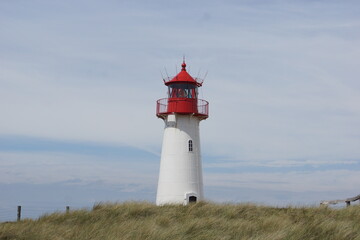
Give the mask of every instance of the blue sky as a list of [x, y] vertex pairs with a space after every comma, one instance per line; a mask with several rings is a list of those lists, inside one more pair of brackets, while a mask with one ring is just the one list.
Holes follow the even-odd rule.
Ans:
[[23, 1], [0, 1], [0, 191], [8, 194], [1, 194], [0, 203], [6, 213], [19, 204], [35, 209], [44, 204], [51, 208], [67, 206], [85, 207], [99, 201], [155, 200], [163, 126], [163, 121], [155, 117], [155, 101], [167, 95], [160, 74], [176, 75], [185, 53], [189, 72], [196, 76], [203, 76], [208, 72], [200, 96], [210, 102], [210, 118], [200, 124], [204, 172], [205, 194], [208, 200], [219, 202], [256, 202], [271, 205], [311, 205], [325, 199], [347, 198], [359, 194], [358, 185], [360, 170], [360, 88], [358, 63], [360, 58], [360, 4], [356, 1], [117, 1], [47, 1], [43, 0]]

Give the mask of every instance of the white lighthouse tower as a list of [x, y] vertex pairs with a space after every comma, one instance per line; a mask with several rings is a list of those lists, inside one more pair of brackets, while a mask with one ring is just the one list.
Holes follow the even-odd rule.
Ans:
[[157, 101], [157, 117], [162, 118], [165, 123], [158, 184], [156, 203], [157, 205], [172, 204], [186, 204], [203, 200], [204, 196], [203, 191], [202, 166], [201, 160], [199, 123], [208, 117], [208, 102], [204, 100], [198, 99], [198, 88], [202, 86], [202, 81], [192, 77], [187, 73], [185, 61], [182, 64], [182, 70], [173, 78], [164, 79], [165, 86], [168, 86], [168, 98], [164, 98]]

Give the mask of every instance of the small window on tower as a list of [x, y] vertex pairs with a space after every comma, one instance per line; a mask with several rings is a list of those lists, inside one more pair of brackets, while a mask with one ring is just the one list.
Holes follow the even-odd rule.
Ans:
[[189, 140], [188, 144], [189, 146], [189, 151], [192, 152], [193, 150], [193, 144], [192, 140]]

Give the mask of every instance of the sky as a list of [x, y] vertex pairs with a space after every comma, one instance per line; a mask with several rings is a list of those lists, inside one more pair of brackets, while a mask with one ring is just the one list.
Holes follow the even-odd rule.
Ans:
[[205, 78], [199, 97], [210, 102], [210, 117], [200, 125], [205, 197], [208, 201], [242, 203], [249, 202], [274, 206], [287, 206], [318, 205], [321, 200], [345, 199], [359, 194], [358, 184], [360, 173], [360, 67], [360, 1], [317, 0], [221, 1], [173, 1], [79, 0], [75, 1], [17, 0], [0, 0], [0, 221], [16, 218], [16, 205], [23, 205], [24, 216], [32, 217], [56, 209], [91, 207], [96, 202], [155, 201], [164, 122], [155, 115], [155, 100], [166, 97], [166, 90], [161, 76], [175, 76], [179, 70], [185, 54], [188, 72], [195, 77]]

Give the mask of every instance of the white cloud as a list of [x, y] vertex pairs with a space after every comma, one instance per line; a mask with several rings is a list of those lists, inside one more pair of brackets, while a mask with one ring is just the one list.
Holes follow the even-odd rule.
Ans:
[[150, 162], [140, 158], [136, 159], [130, 158], [119, 158], [112, 156], [97, 156], [74, 154], [69, 154], [58, 152], [49, 152], [35, 153], [27, 152], [23, 153], [11, 152], [2, 152], [0, 155], [0, 183], [5, 184], [23, 183], [32, 184], [53, 184], [61, 182], [71, 182], [75, 179], [79, 180], [72, 184], [80, 184], [84, 185], [99, 182], [110, 185], [128, 186], [129, 185], [139, 185], [143, 187], [154, 187], [157, 180], [157, 164]]
[[276, 173], [237, 173], [239, 174], [231, 173], [217, 173], [207, 174], [207, 175], [204, 181], [207, 186], [228, 187], [239, 188], [239, 187], [251, 189], [259, 189], [257, 190], [265, 189], [274, 191], [303, 192], [336, 192], [345, 191], [357, 193], [358, 189], [356, 182], [358, 181], [359, 171], [343, 170], [329, 170], [325, 171], [298, 172]]

